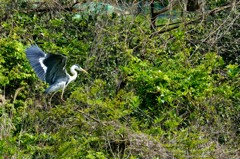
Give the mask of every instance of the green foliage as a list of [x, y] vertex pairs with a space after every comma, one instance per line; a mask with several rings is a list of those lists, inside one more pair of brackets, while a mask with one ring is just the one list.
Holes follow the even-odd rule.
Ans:
[[[24, 12], [14, 12], [1, 22], [0, 58], [0, 155], [4, 158], [85, 158], [90, 159], [123, 158], [222, 158], [222, 154], [228, 158], [235, 158], [239, 145], [239, 105], [240, 101], [239, 84], [240, 70], [239, 65], [219, 54], [217, 48], [207, 49], [201, 45], [193, 45], [192, 41], [201, 37], [198, 33], [207, 33], [210, 26], [206, 27], [201, 26], [181, 27], [176, 30], [156, 36], [149, 28], [149, 24], [143, 15], [115, 16], [85, 16], [80, 19], [73, 18], [76, 13], [56, 10], [44, 14], [40, 11], [35, 13], [30, 10], [28, 14]], [[59, 92], [49, 101], [50, 96], [41, 94], [47, 85], [40, 81], [33, 71], [25, 55], [25, 49], [36, 42], [45, 52], [62, 53], [69, 57], [67, 68], [74, 63], [78, 63], [89, 72], [89, 75], [80, 74], [76, 81], [68, 86], [64, 95], [65, 102], [59, 100]], [[45, 7], [57, 7], [47, 1]], [[22, 3], [22, 7], [30, 7], [34, 4]], [[228, 52], [236, 53], [235, 47], [229, 48]], [[219, 0], [216, 5], [211, 1], [212, 6], [219, 5], [224, 2]], [[0, 14], [4, 15], [9, 10], [2, 10]], [[231, 33], [229, 37], [236, 36]]]
[[[133, 57], [133, 61], [134, 61], [130, 67], [124, 67], [123, 70], [131, 76], [128, 76], [128, 80], [132, 85], [141, 99], [142, 103], [141, 109], [146, 109], [150, 116], [154, 115], [155, 117], [164, 115], [169, 110], [171, 115], [174, 109], [175, 114], [171, 117], [171, 121], [174, 115], [178, 121], [177, 116], [182, 116], [184, 113], [184, 118], [187, 119], [191, 118], [191, 120], [181, 120], [175, 124], [168, 120], [166, 122], [165, 126], [172, 125], [169, 127], [176, 125], [176, 127], [182, 122], [189, 123], [193, 119], [199, 118], [198, 112], [205, 108], [201, 108], [201, 104], [209, 95], [213, 93], [215, 89], [214, 87], [215, 83], [214, 79], [218, 74], [212, 73], [219, 68], [223, 63], [222, 59], [214, 53], [209, 53], [202, 57], [198, 57], [202, 55], [195, 54], [194, 56], [190, 55], [190, 49], [186, 49], [182, 52], [180, 52], [173, 56], [173, 58], [162, 61], [161, 65], [157, 67], [153, 65], [147, 60], [143, 60]], [[162, 59], [161, 54], [154, 57]], [[193, 113], [197, 110], [195, 118]], [[167, 124], [170, 122], [172, 124]]]
[[32, 72], [28, 62], [25, 55], [24, 50], [25, 49], [22, 43], [21, 43], [16, 40], [9, 38], [2, 38], [0, 41], [0, 52], [1, 60], [0, 67], [2, 67], [0, 74], [1, 83], [1, 88], [3, 88], [2, 86], [6, 86], [5, 91], [7, 88], [7, 95], [13, 94], [17, 88], [23, 87], [28, 88], [28, 84], [30, 84], [35, 78], [32, 76]]

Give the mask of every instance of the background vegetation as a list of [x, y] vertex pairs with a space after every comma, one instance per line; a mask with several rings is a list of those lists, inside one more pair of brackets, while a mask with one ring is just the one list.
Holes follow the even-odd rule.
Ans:
[[[163, 10], [156, 7], [161, 1], [104, 1], [120, 9], [116, 12], [88, 12], [88, 8], [81, 10], [75, 6], [81, 5], [83, 1], [76, 2], [56, 0], [48, 1], [20, 1], [0, 1], [1, 36], [0, 41], [0, 154], [3, 158], [87, 158], [92, 159], [105, 158], [237, 158], [240, 154], [240, 90], [239, 46], [240, 38], [240, 23], [239, 2], [232, 0], [222, 0], [198, 1], [200, 6], [188, 11], [181, 6], [189, 6], [191, 1], [164, 1]], [[79, 64], [88, 71], [89, 75], [80, 74], [77, 80], [68, 86], [64, 95], [65, 102], [60, 101], [60, 93], [56, 94], [50, 103], [49, 96], [42, 93], [48, 86], [38, 79], [26, 58], [25, 49], [35, 43], [46, 52], [61, 53], [68, 56], [68, 67], [75, 63]]]

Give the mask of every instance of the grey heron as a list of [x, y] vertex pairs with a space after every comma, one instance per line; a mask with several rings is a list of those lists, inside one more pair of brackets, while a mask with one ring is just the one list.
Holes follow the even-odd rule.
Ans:
[[43, 81], [48, 82], [49, 86], [45, 91], [45, 93], [50, 93], [55, 92], [61, 89], [62, 89], [61, 100], [63, 100], [63, 97], [64, 91], [68, 84], [73, 81], [77, 78], [77, 71], [75, 70], [82, 71], [86, 73], [88, 73], [78, 65], [76, 64], [72, 66], [71, 65], [70, 71], [72, 74], [72, 76], [66, 72], [66, 65], [67, 57], [63, 55], [59, 54], [54, 54], [50, 53], [46, 54], [36, 45], [32, 45], [32, 46], [26, 49], [26, 55], [32, 67], [39, 78]]

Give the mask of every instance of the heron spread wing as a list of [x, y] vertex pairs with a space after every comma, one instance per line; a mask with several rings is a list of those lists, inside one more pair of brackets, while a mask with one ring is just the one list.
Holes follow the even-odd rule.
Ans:
[[46, 82], [50, 84], [50, 85], [56, 82], [57, 80], [62, 79], [62, 80], [67, 78], [67, 74], [65, 68], [67, 59], [68, 58], [64, 56], [59, 54], [47, 54], [47, 55], [43, 61], [43, 63], [47, 68], [46, 74], [45, 77]]
[[50, 54], [45, 54], [38, 46], [34, 45], [33, 45], [26, 50], [26, 54], [28, 59], [29, 60], [31, 65], [38, 76], [41, 80], [45, 81], [51, 85], [57, 81], [57, 80], [62, 79], [64, 78], [66, 81], [67, 75], [66, 71], [65, 69], [67, 57], [66, 57], [62, 55], [53, 54], [49, 53]]
[[45, 60], [46, 55], [38, 46], [34, 45], [32, 46], [26, 50], [26, 54], [28, 59], [29, 60], [31, 65], [38, 76], [41, 80], [46, 81], [45, 79], [46, 71], [47, 73], [47, 68], [43, 63], [44, 58]]

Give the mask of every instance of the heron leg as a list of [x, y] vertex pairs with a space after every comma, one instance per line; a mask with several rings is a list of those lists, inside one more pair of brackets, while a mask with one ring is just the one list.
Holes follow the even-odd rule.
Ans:
[[53, 96], [58, 92], [54, 92], [51, 96], [49, 102], [51, 108], [51, 103]]
[[61, 100], [64, 101], [63, 96], [65, 87], [63, 87], [61, 96]]

